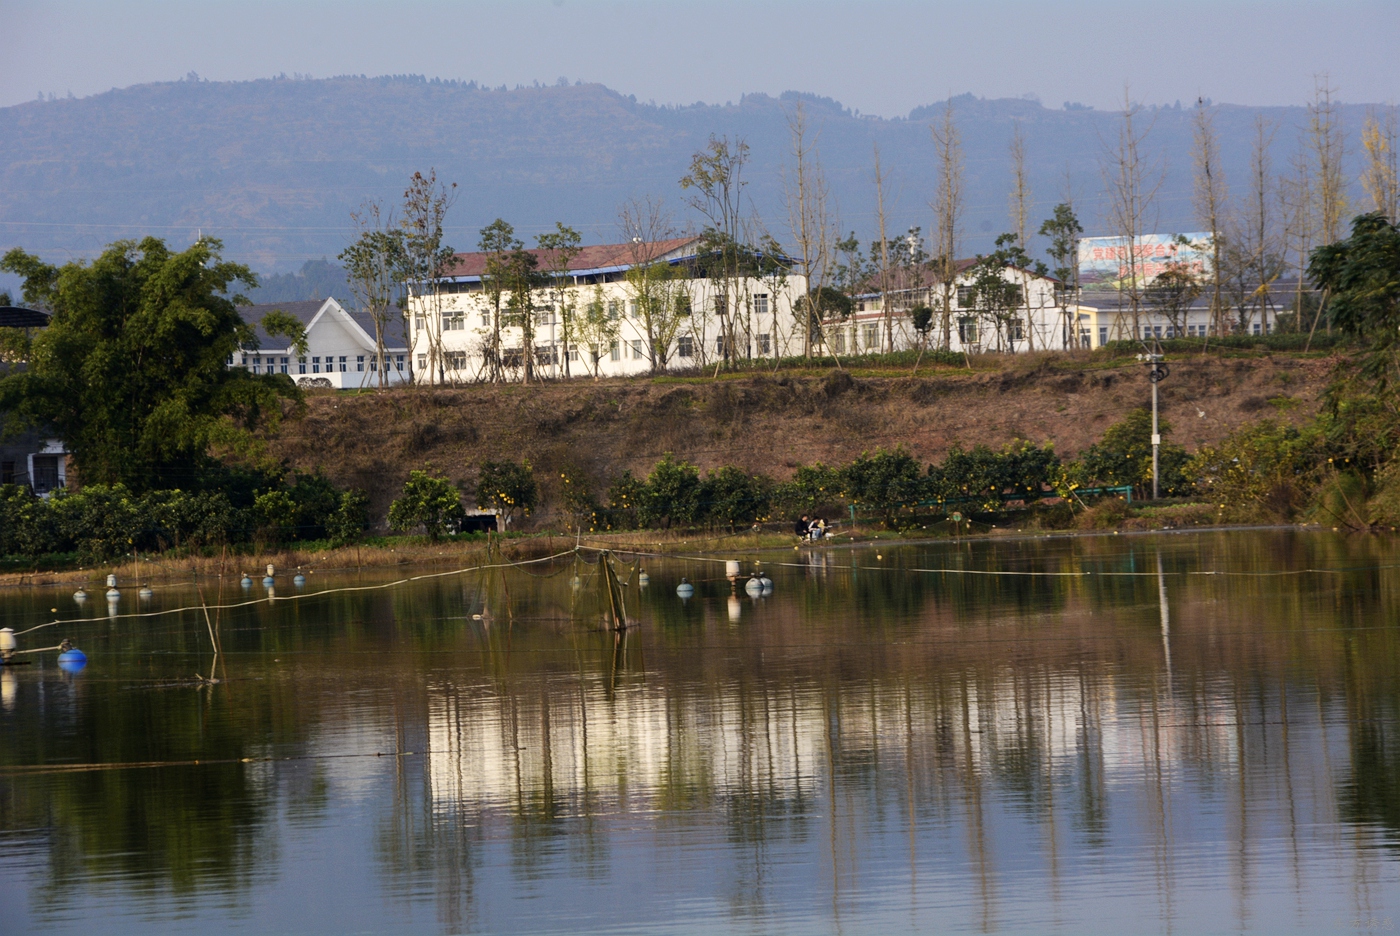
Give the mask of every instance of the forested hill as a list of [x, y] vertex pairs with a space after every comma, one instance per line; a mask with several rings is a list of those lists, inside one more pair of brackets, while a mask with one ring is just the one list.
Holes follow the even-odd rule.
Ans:
[[[200, 232], [224, 238], [230, 255], [267, 272], [299, 269], [305, 261], [335, 256], [350, 236], [349, 212], [366, 198], [398, 199], [411, 172], [432, 167], [460, 193], [449, 217], [449, 241], [458, 248], [473, 248], [477, 230], [500, 215], [528, 237], [561, 221], [580, 229], [588, 243], [615, 239], [618, 204], [630, 196], [662, 196], [688, 222], [677, 182], [711, 133], [745, 138], [752, 148], [748, 192], [767, 229], [785, 239], [781, 170], [790, 150], [785, 114], [800, 96], [750, 95], [733, 104], [670, 107], [641, 103], [599, 85], [579, 84], [495, 89], [409, 77], [184, 81], [135, 86], [85, 98], [38, 101], [0, 109], [0, 250], [17, 245], [52, 259], [85, 254], [114, 239], [153, 233], [183, 244]], [[1049, 109], [1029, 100], [985, 100], [966, 95], [953, 100], [966, 158], [965, 250], [983, 249], [1006, 226], [1012, 121], [1024, 124], [1036, 223], [1060, 199], [1068, 172], [1088, 233], [1104, 230], [1101, 155], [1117, 134], [1117, 114], [1076, 107]], [[897, 120], [861, 116], [830, 100], [805, 97], [843, 228], [869, 238], [875, 229], [872, 144], [878, 142], [890, 179], [887, 188], [890, 232], [930, 225], [934, 152], [928, 123], [943, 109], [936, 103]], [[1166, 171], [1157, 201], [1159, 230], [1190, 230], [1190, 107], [1149, 110], [1147, 149]], [[1233, 189], [1242, 192], [1257, 109], [1222, 105], [1217, 120]], [[1283, 172], [1307, 116], [1302, 106], [1261, 111], [1274, 125], [1274, 172]], [[1349, 153], [1355, 153], [1364, 108], [1344, 107]]]

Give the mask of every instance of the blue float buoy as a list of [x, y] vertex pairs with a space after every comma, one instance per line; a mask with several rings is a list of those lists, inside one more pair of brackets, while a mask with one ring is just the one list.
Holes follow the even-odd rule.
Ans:
[[262, 583], [264, 587], [270, 588], [275, 585], [275, 579], [271, 576], [267, 576], [263, 579]]
[[69, 673], [76, 673], [85, 668], [87, 661], [86, 655], [80, 650], [74, 647], [70, 647], [59, 654], [58, 663], [60, 669]]
[[293, 583], [295, 587], [300, 588], [304, 587], [306, 583], [306, 577], [298, 572], [293, 578]]
[[252, 579], [248, 575], [244, 574], [240, 583], [242, 588], [249, 589], [252, 587], [253, 583]]
[[677, 595], [683, 599], [687, 599], [694, 595], [695, 588], [683, 577], [681, 581], [676, 588]]

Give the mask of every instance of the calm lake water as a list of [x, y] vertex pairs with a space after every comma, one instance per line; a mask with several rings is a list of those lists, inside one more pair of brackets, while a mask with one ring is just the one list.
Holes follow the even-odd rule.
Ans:
[[[623, 638], [599, 628], [602, 594], [593, 557], [346, 592], [388, 581], [384, 574], [313, 574], [301, 595], [279, 580], [276, 599], [214, 613], [223, 652], [215, 663], [201, 612], [110, 619], [101, 595], [79, 610], [67, 590], [0, 593], [0, 625], [21, 629], [60, 616], [86, 619], [19, 638], [33, 648], [70, 636], [91, 658], [81, 674], [59, 671], [53, 655], [0, 672], [0, 931], [440, 933], [1340, 932], [1396, 930], [1400, 920], [1400, 551], [1392, 539], [1291, 531], [1033, 539], [758, 554], [775, 585], [770, 596], [733, 595], [721, 561], [646, 560], [651, 584], [621, 589], [634, 625]], [[193, 587], [164, 587], [147, 603], [127, 589], [117, 613], [199, 604]], [[205, 583], [209, 603], [244, 600], [237, 583]], [[674, 591], [683, 575], [697, 585], [688, 602]]]

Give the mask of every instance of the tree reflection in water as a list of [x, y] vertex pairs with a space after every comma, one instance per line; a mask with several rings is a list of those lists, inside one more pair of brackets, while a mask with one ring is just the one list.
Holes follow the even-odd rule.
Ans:
[[[649, 560], [651, 587], [626, 586], [627, 611], [642, 623], [622, 633], [605, 630], [589, 566], [447, 577], [387, 591], [349, 592], [228, 612], [221, 629], [228, 680], [212, 687], [175, 682], [209, 654], [192, 620], [90, 625], [91, 672], [72, 680], [45, 669], [3, 674], [0, 826], [30, 857], [5, 864], [0, 879], [29, 879], [29, 914], [52, 923], [82, 915], [83, 895], [98, 894], [148, 924], [230, 908], [253, 915], [291, 876], [287, 851], [309, 842], [320, 857], [304, 874], [336, 894], [349, 921], [408, 918], [428, 907], [443, 930], [700, 923], [747, 928], [781, 921], [987, 928], [1158, 919], [1160, 928], [1316, 926], [1393, 906], [1395, 847], [1400, 836], [1395, 547], [1389, 540], [1270, 530], [1163, 536], [980, 541], [869, 551], [828, 550], [769, 557], [772, 597], [739, 596], [740, 620], [729, 620], [730, 584], [708, 562]], [[229, 763], [26, 774], [13, 769], [46, 763], [125, 764], [197, 760]], [[362, 829], [363, 877], [348, 883], [345, 830]], [[17, 621], [46, 601], [15, 596], [4, 608]], [[672, 590], [683, 574], [698, 586], [686, 603]]]

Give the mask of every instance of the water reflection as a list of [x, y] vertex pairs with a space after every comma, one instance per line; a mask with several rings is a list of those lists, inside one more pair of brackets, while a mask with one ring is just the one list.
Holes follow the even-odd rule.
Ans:
[[[1271, 532], [965, 543], [884, 551], [815, 550], [765, 564], [775, 593], [743, 596], [706, 562], [648, 562], [653, 588], [624, 587], [629, 629], [607, 630], [593, 563], [443, 578], [407, 588], [274, 601], [222, 614], [215, 631], [201, 620], [92, 620], [88, 672], [68, 681], [48, 667], [0, 672], [0, 830], [19, 847], [0, 863], [0, 882], [34, 924], [80, 926], [100, 901], [108, 927], [180, 926], [206, 916], [320, 929], [577, 930], [591, 927], [860, 929], [1315, 929], [1393, 914], [1400, 815], [1395, 550], [1389, 541]], [[332, 897], [315, 917], [300, 917], [286, 895], [312, 885]], [[4, 604], [5, 623], [28, 622], [44, 597], [15, 596]], [[12, 768], [64, 763], [127, 767], [27, 774]], [[688, 602], [674, 592], [683, 575], [697, 586]], [[209, 644], [223, 646], [216, 683]]]

